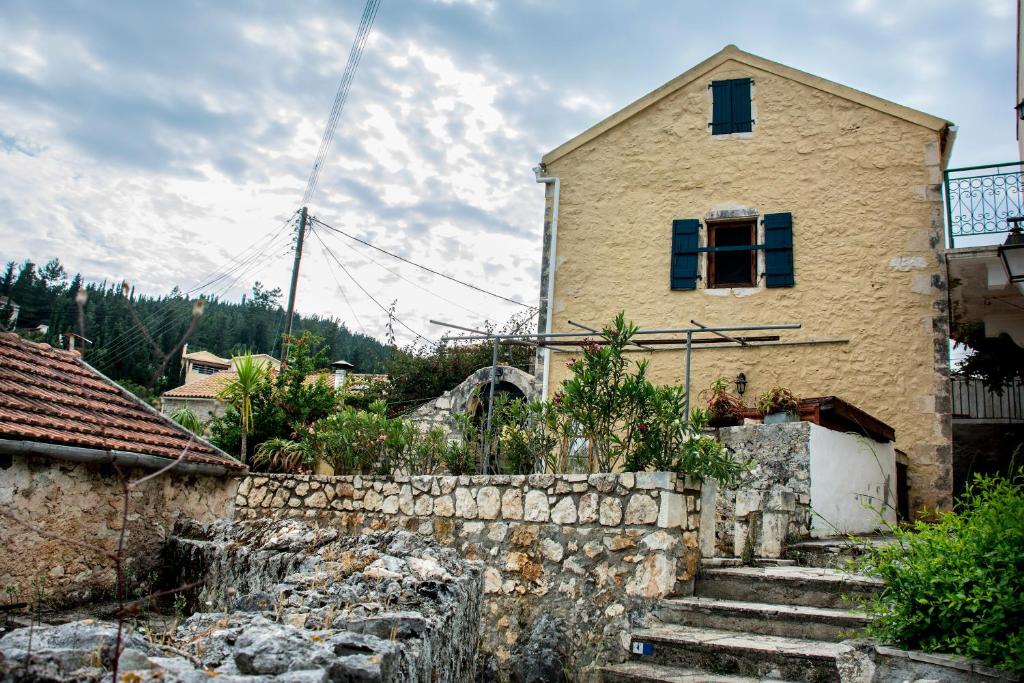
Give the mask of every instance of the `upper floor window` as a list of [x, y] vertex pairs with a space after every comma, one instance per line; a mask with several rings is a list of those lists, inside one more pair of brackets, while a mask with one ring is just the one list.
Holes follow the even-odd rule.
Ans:
[[716, 81], [711, 82], [712, 102], [712, 113], [711, 130], [713, 135], [719, 135], [752, 131], [751, 78], [742, 78]]
[[707, 288], [754, 287], [757, 279], [756, 236], [756, 221], [751, 221], [708, 224], [708, 247], [712, 249], [707, 252]]

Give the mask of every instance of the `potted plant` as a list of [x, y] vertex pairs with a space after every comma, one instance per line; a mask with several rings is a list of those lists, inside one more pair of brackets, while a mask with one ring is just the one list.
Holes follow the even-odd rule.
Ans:
[[757, 406], [764, 416], [764, 424], [774, 424], [799, 421], [798, 408], [798, 400], [792, 392], [782, 386], [776, 385], [761, 394], [758, 399]]
[[739, 424], [742, 419], [741, 412], [743, 408], [743, 404], [740, 398], [729, 392], [729, 381], [721, 376], [712, 382], [707, 392], [708, 418], [708, 425], [714, 427], [734, 426]]

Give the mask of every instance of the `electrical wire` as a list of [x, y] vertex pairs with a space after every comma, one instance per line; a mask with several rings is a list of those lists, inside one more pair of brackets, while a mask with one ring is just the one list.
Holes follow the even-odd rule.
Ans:
[[348, 270], [333, 251], [326, 244], [317, 232], [313, 231], [312, 233], [342, 270], [364, 294], [388, 316], [389, 320], [393, 319], [412, 334], [432, 345], [436, 345], [436, 342], [426, 337], [413, 329], [391, 312], [366, 290], [362, 285]]
[[320, 247], [325, 259], [326, 264], [330, 273], [336, 284], [350, 312], [364, 335], [367, 334], [366, 329], [351, 303], [345, 291], [337, 277], [330, 262], [325, 248], [322, 243]]
[[342, 242], [343, 245], [357, 255], [366, 259], [392, 275], [404, 281], [444, 302], [461, 309], [484, 320], [488, 319], [486, 315], [449, 299], [406, 277], [382, 264], [368, 255], [362, 253], [349, 244]]
[[403, 262], [462, 285], [491, 296], [526, 308], [533, 308], [531, 306], [488, 290], [468, 282], [459, 279], [413, 261], [377, 246], [367, 241], [328, 224], [315, 217], [311, 217], [313, 222], [329, 230], [340, 234], [362, 244]]
[[323, 135], [320, 145], [302, 200], [302, 205], [307, 205], [315, 192], [323, 165], [351, 87], [352, 82], [379, 6], [379, 0], [367, 0], [347, 61]]

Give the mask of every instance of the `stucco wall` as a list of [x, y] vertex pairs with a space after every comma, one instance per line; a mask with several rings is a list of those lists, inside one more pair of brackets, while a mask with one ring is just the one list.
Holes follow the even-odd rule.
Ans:
[[[123, 497], [120, 479], [111, 467], [62, 461], [34, 456], [4, 456], [9, 459], [0, 461], [0, 507], [22, 519], [60, 537], [96, 545], [111, 551], [116, 548], [122, 522]], [[44, 602], [65, 605], [96, 598], [113, 591], [115, 584], [115, 566], [112, 559], [53, 538], [45, 538], [5, 518], [0, 518], [0, 586], [17, 586], [13, 601], [32, 602], [36, 585], [40, 586]], [[136, 590], [149, 576], [159, 558], [159, 551], [177, 519], [183, 515], [200, 522], [231, 516], [238, 479], [229, 477], [184, 476], [168, 473], [130, 490], [128, 528], [124, 550], [130, 592]], [[124, 475], [133, 480], [151, 472], [147, 470], [127, 470]]]
[[825, 537], [840, 534], [861, 534], [873, 532], [885, 523], [891, 525], [896, 523], [895, 449], [892, 443], [881, 443], [856, 434], [833, 431], [810, 423], [809, 443], [810, 465], [810, 498], [813, 511], [810, 532], [812, 537]]
[[[554, 331], [574, 331], [567, 319], [597, 326], [609, 322], [620, 309], [639, 325], [650, 327], [688, 326], [691, 318], [710, 325], [799, 322], [803, 329], [783, 334], [790, 339], [846, 338], [848, 344], [698, 350], [693, 357], [693, 386], [697, 392], [717, 377], [747, 373], [749, 398], [779, 382], [802, 396], [838, 395], [895, 427], [898, 447], [908, 454], [912, 508], [949, 504], [951, 491], [949, 398], [947, 385], [946, 288], [941, 262], [942, 226], [940, 138], [937, 132], [794, 81], [731, 60], [548, 165], [545, 172], [562, 179], [552, 316]], [[671, 228], [673, 218], [705, 218], [709, 213], [739, 207], [751, 208], [760, 214], [789, 211], [793, 216], [795, 287], [747, 292], [724, 290], [671, 291], [669, 287]], [[753, 76], [756, 123], [751, 134], [711, 137], [708, 126], [710, 80]], [[683, 382], [683, 353], [653, 353], [650, 374], [656, 382]], [[553, 354], [548, 391], [566, 377], [565, 355]]]
[[669, 473], [646, 473], [507, 476], [503, 475], [386, 477], [255, 475], [242, 482], [236, 502], [236, 518], [244, 520], [297, 517], [355, 534], [394, 528], [410, 529], [456, 549], [464, 558], [484, 561], [484, 599], [481, 650], [499, 669], [510, 667], [536, 649], [557, 649], [575, 670], [584, 668], [598, 658], [624, 659], [627, 651], [621, 637], [648, 613], [659, 597], [691, 593], [698, 560], [700, 483]]

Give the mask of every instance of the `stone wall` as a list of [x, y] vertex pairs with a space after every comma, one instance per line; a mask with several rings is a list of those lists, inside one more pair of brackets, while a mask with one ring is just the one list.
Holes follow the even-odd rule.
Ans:
[[[123, 499], [120, 478], [111, 466], [69, 462], [36, 456], [0, 456], [0, 508], [54, 535], [114, 551], [121, 530]], [[111, 558], [56, 539], [46, 538], [9, 520], [0, 517], [0, 587], [16, 586], [13, 602], [33, 601], [37, 585], [44, 603], [69, 604], [98, 598], [113, 591], [116, 570]], [[182, 476], [172, 472], [149, 481], [130, 491], [125, 550], [127, 577], [132, 591], [143, 587], [155, 567], [159, 551], [179, 517], [205, 522], [230, 515], [238, 479], [230, 477]], [[133, 479], [149, 474], [151, 470], [127, 470], [123, 476]]]
[[495, 671], [509, 672], [542, 661], [553, 661], [577, 671], [600, 659], [623, 659], [626, 654], [622, 635], [644, 618], [655, 600], [669, 595], [690, 593], [698, 562], [699, 483], [671, 473], [507, 476], [503, 475], [394, 477], [255, 475], [243, 480], [234, 504], [238, 520], [300, 518], [353, 535], [403, 527], [455, 549], [465, 558], [484, 562], [484, 601], [480, 651]]

